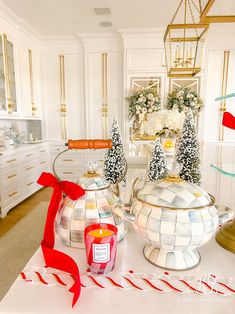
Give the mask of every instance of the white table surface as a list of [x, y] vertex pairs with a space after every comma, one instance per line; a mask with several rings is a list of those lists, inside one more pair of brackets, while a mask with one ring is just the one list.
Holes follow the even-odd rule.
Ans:
[[[33, 313], [54, 313], [58, 314], [62, 313], [99, 314], [110, 313], [114, 314], [119, 313], [131, 313], [135, 314], [144, 313], [164, 314], [178, 313], [193, 314], [191, 313], [210, 314], [235, 313], [235, 294], [232, 295], [222, 296], [215, 294], [210, 294], [202, 296], [194, 293], [185, 293], [181, 294], [174, 292], [159, 293], [153, 290], [144, 291], [140, 291], [133, 289], [125, 290], [117, 288], [109, 288], [105, 289], [97, 288], [82, 288], [81, 295], [75, 307], [71, 309], [72, 294], [67, 291], [68, 287], [54, 286], [46, 286], [42, 284], [35, 284], [27, 283], [22, 280], [16, 280], [0, 303], [0, 313], [8, 314]], [[170, 276], [176, 274], [181, 276], [190, 275], [200, 278], [201, 274], [210, 273], [227, 278], [235, 278], [235, 255], [223, 249], [213, 239], [210, 243], [199, 249], [201, 256], [201, 263], [195, 268], [186, 272], [174, 272], [170, 271]], [[131, 226], [126, 237], [118, 246], [118, 250], [115, 271], [117, 273], [125, 272], [131, 269], [137, 272], [163, 274], [164, 270], [154, 266], [146, 261], [142, 253], [144, 243], [140, 237], [136, 234]], [[81, 249], [68, 248], [57, 242], [57, 248], [71, 255], [82, 270], [86, 268], [85, 251]], [[26, 268], [33, 266], [43, 266], [44, 263], [40, 247], [32, 257], [26, 266]]]

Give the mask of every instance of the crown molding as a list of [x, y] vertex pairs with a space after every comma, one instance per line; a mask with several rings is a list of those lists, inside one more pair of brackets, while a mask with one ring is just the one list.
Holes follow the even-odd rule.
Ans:
[[110, 41], [115, 42], [120, 42], [121, 40], [120, 34], [119, 33], [115, 31], [116, 32], [106, 32], [88, 33], [76, 33], [76, 37], [80, 39], [81, 41], [85, 43], [88, 42], [106, 42], [108, 39], [109, 43]]
[[141, 37], [148, 38], [152, 38], [161, 37], [163, 38], [165, 32], [165, 28], [161, 27], [162, 28], [131, 28], [121, 29], [117, 29], [117, 32], [124, 38], [143, 38]]

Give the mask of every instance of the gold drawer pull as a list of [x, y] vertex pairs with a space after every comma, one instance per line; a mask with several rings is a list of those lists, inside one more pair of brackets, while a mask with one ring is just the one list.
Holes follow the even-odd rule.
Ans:
[[71, 159], [63, 159], [62, 161], [70, 162], [74, 160]]
[[41, 161], [40, 164], [45, 164], [47, 162], [45, 161]]
[[31, 182], [26, 185], [29, 186], [33, 184], [35, 182]]
[[7, 160], [8, 163], [16, 161], [16, 159], [10, 159], [12, 160]]
[[18, 175], [16, 174], [11, 174], [13, 175], [9, 175], [7, 178], [9, 179], [14, 177]]
[[73, 174], [73, 172], [71, 171], [64, 171], [63, 174]]
[[24, 157], [29, 157], [35, 155], [33, 154], [28, 154]]
[[7, 196], [11, 197], [17, 194], [19, 192], [16, 191], [11, 193]]
[[42, 150], [39, 151], [41, 152], [46, 152], [46, 149]]
[[29, 170], [34, 168], [34, 166], [33, 166], [26, 168], [26, 170]]

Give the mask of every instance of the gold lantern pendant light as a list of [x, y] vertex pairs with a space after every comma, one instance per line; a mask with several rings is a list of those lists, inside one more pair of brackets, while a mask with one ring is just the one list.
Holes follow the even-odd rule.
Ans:
[[[164, 37], [164, 42], [168, 77], [190, 77], [194, 76], [201, 71], [202, 55], [207, 32], [209, 24], [205, 24], [196, 23], [195, 16], [195, 12], [198, 17], [198, 21], [200, 20], [201, 8], [201, 0], [199, 0], [198, 6], [193, 0], [181, 0], [172, 19], [170, 24], [167, 27]], [[183, 17], [183, 23], [174, 23], [179, 14]]]

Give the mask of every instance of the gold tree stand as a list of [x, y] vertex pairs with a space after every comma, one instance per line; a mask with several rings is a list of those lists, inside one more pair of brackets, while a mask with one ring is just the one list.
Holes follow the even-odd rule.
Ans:
[[216, 235], [216, 239], [217, 243], [225, 249], [233, 253], [235, 253], [235, 218], [233, 221], [225, 223], [219, 230]]

